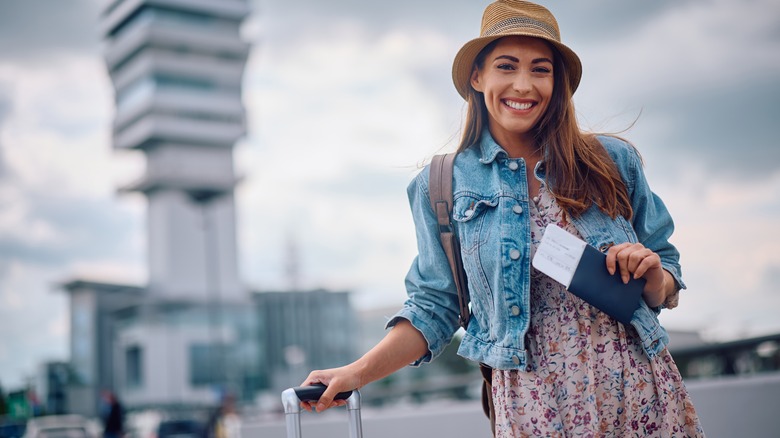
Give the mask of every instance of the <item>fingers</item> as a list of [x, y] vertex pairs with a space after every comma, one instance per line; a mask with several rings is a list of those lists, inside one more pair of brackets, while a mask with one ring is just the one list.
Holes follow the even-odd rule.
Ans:
[[[300, 386], [308, 386], [318, 384], [328, 384], [319, 376], [322, 371], [316, 370], [318, 371], [312, 371], [306, 379], [302, 382]], [[316, 405], [317, 401], [302, 401], [300, 405], [303, 409], [309, 412], [312, 412], [315, 405]]]
[[614, 275], [618, 266], [618, 261], [617, 257], [624, 249], [628, 248], [633, 244], [629, 243], [624, 243], [610, 247], [607, 253], [607, 257], [606, 261], [608, 270], [611, 275]]
[[648, 271], [661, 267], [660, 257], [652, 251], [639, 243], [624, 243], [612, 247], [608, 250], [606, 263], [608, 270], [613, 276], [617, 270], [620, 274], [623, 283], [627, 283], [632, 277], [635, 279], [643, 277]]
[[656, 254], [649, 250], [645, 250], [650, 253], [645, 257], [641, 259], [634, 271], [634, 279], [643, 278], [647, 272], [652, 269], [656, 269], [661, 267], [660, 257]]
[[322, 395], [317, 403], [316, 408], [318, 412], [321, 412], [332, 407], [337, 406], [339, 401], [334, 399], [338, 392], [336, 389], [336, 385], [330, 385]]
[[322, 384], [327, 386], [319, 400], [301, 402], [301, 407], [311, 413], [315, 408], [318, 413], [333, 407], [344, 406], [348, 403], [344, 400], [334, 400], [335, 396], [340, 392], [350, 390], [340, 388], [339, 380], [336, 375], [337, 369], [332, 370], [318, 371], [312, 371], [300, 386], [306, 386], [318, 384]]

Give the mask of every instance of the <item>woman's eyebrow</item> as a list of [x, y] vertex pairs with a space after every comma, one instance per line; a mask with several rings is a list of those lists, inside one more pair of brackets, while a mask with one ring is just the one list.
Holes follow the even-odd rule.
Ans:
[[519, 63], [519, 59], [515, 57], [508, 55], [500, 55], [496, 57], [495, 60], [502, 59], [506, 59], [516, 63]]
[[[500, 55], [495, 58], [495, 60], [504, 59], [506, 59], [512, 62], [519, 63], [520, 61], [519, 59], [513, 56], [507, 55]], [[542, 58], [536, 58], [531, 61], [532, 64], [536, 64], [546, 62], [552, 64], [554, 63], [551, 59], [544, 57], [540, 57]]]

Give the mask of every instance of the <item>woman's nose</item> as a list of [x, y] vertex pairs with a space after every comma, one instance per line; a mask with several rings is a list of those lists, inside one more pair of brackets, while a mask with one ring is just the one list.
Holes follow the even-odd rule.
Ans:
[[518, 73], [514, 79], [513, 86], [514, 90], [520, 93], [526, 93], [530, 91], [532, 87], [531, 88], [531, 83], [530, 79], [527, 74], [523, 73]]

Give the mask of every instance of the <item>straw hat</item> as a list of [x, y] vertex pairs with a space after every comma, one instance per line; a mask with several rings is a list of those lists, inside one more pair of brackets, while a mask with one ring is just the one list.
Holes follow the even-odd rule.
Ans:
[[572, 93], [577, 89], [582, 73], [581, 63], [577, 55], [569, 48], [561, 43], [559, 30], [557, 22], [551, 12], [544, 7], [530, 2], [518, 0], [497, 0], [486, 7], [483, 16], [481, 26], [480, 36], [466, 43], [457, 54], [454, 60], [452, 73], [455, 86], [460, 95], [466, 100], [471, 87], [470, 80], [475, 59], [482, 49], [493, 41], [505, 36], [519, 35], [541, 38], [552, 44], [562, 56], [567, 70]]

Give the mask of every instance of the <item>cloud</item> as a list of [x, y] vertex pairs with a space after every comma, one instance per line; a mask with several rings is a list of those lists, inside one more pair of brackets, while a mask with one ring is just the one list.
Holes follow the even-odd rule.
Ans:
[[[450, 71], [453, 57], [462, 44], [478, 35], [480, 18], [484, 7], [488, 2], [476, 2], [469, 0], [454, 0], [446, 2], [422, 2], [411, 0], [401, 0], [394, 2], [369, 2], [353, 0], [340, 0], [325, 2], [311, 0], [294, 3], [266, 0], [255, 0], [253, 4], [256, 12], [244, 28], [246, 37], [255, 44], [257, 53], [262, 53], [266, 50], [295, 51], [297, 45], [304, 41], [315, 41], [340, 32], [342, 43], [348, 39], [356, 39], [365, 55], [369, 56], [377, 50], [371, 44], [381, 41], [385, 44], [396, 44], [402, 55], [393, 57], [406, 74], [413, 73], [423, 84], [448, 106], [458, 109], [462, 107], [462, 100], [453, 89]], [[436, 38], [438, 42], [435, 51], [420, 49], [432, 47], [426, 42], [416, 50], [409, 50], [408, 45], [417, 45], [417, 38]], [[322, 55], [327, 56], [332, 48], [322, 46]]]
[[253, 10], [257, 12], [255, 19], [261, 22], [266, 35], [283, 37], [314, 32], [324, 24], [339, 22], [359, 22], [369, 32], [375, 35], [383, 34], [390, 30], [402, 28], [436, 29], [446, 33], [461, 33], [467, 36], [476, 36], [479, 30], [479, 22], [483, 9], [489, 2], [476, 2], [472, 0], [457, 0], [421, 2], [414, 0], [400, 0], [392, 2], [369, 2], [358, 0], [337, 0], [326, 2], [315, 0], [303, 0], [295, 3], [269, 0], [252, 0]]
[[780, 125], [776, 124], [777, 116], [776, 104], [780, 99], [780, 81], [774, 77], [743, 83], [725, 83], [718, 89], [685, 98], [670, 99], [651, 103], [649, 107], [666, 120], [666, 130], [658, 133], [659, 148], [668, 155], [677, 155], [681, 162], [699, 161], [705, 163], [710, 171], [717, 172], [720, 176], [740, 180], [747, 178], [752, 180], [761, 179], [780, 169], [780, 150], [777, 146], [777, 140], [780, 136]]
[[67, 348], [67, 304], [64, 294], [54, 286], [63, 280], [85, 273], [92, 279], [144, 281], [143, 203], [136, 196], [118, 200], [115, 193], [118, 183], [143, 169], [142, 155], [112, 154], [110, 142], [111, 91], [101, 58], [61, 49], [57, 56], [46, 57], [47, 63], [20, 61], [4, 57], [0, 63], [0, 147], [3, 176], [0, 180], [0, 304], [0, 318], [2, 329], [19, 335], [0, 347], [0, 378], [5, 386], [19, 384], [23, 376], [31, 374], [40, 361], [53, 358], [64, 359]]
[[[2, 132], [5, 121], [6, 118], [11, 111], [11, 106], [10, 99], [6, 95], [2, 82], [0, 82], [0, 132]], [[2, 139], [0, 136], [0, 182], [10, 176], [8, 174], [9, 170], [5, 163], [5, 157]]]
[[[396, 298], [403, 298], [402, 278], [414, 254], [413, 232], [404, 188], [417, 171], [420, 162], [447, 144], [452, 134], [454, 113], [444, 112], [438, 95], [430, 90], [410, 66], [445, 63], [441, 48], [447, 45], [445, 38], [429, 31], [409, 34], [389, 33], [375, 36], [359, 27], [347, 29], [328, 28], [316, 39], [301, 39], [281, 50], [266, 46], [247, 71], [246, 99], [253, 129], [237, 160], [249, 178], [239, 194], [239, 207], [246, 220], [241, 232], [246, 258], [244, 271], [254, 285], [284, 285], [279, 253], [258, 248], [284, 249], [284, 237], [274, 238], [262, 229], [291, 230], [301, 243], [302, 264], [310, 284], [324, 284], [376, 293], [393, 283]], [[255, 266], [277, 266], [259, 271]]]
[[139, 173], [143, 168], [143, 157], [137, 153], [122, 153], [122, 159], [115, 159], [110, 142], [112, 109], [110, 84], [101, 59], [76, 55], [53, 60], [47, 67], [19, 65], [0, 59], [0, 84], [10, 84], [6, 98], [13, 110], [7, 114], [0, 135], [0, 140], [6, 165], [13, 169], [17, 184], [41, 191], [57, 188], [58, 193], [77, 194], [81, 196], [112, 196], [117, 183]]
[[10, 114], [11, 110], [11, 104], [9, 96], [8, 98], [9, 93], [7, 84], [0, 82], [0, 127], [2, 127], [5, 118]]
[[3, 188], [0, 198], [0, 248], [0, 258], [51, 267], [66, 265], [80, 259], [95, 260], [117, 258], [129, 263], [140, 257], [142, 246], [135, 237], [141, 230], [140, 216], [134, 207], [124, 206], [112, 199], [92, 200], [63, 197], [51, 194], [40, 195], [29, 192], [15, 192]]
[[94, 0], [73, 0], [65, 2], [41, 0], [9, 0], [0, 2], [0, 51], [5, 62], [10, 61], [41, 65], [50, 61], [54, 57], [78, 53], [96, 55], [99, 48], [99, 36], [97, 26], [97, 19], [99, 15], [98, 2]]
[[578, 109], [597, 125], [607, 120], [611, 130], [626, 128], [641, 111], [637, 128], [642, 129], [641, 138], [653, 138], [645, 147], [655, 148], [654, 154], [677, 158], [669, 164], [667, 176], [674, 177], [685, 169], [679, 165], [693, 160], [704, 162], [711, 171], [735, 179], [762, 175], [780, 168], [780, 154], [775, 146], [780, 130], [774, 119], [776, 102], [780, 96], [780, 56], [774, 55], [780, 52], [780, 12], [775, 1], [753, 0], [737, 4], [722, 0], [676, 2], [658, 12], [631, 32], [618, 34], [606, 29], [613, 37], [583, 47], [580, 51], [585, 71], [581, 88], [577, 93]]
[[0, 265], [0, 321], [2, 321], [3, 332], [7, 334], [0, 345], [0, 358], [1, 382], [6, 389], [15, 389], [15, 385], [20, 384], [23, 377], [32, 377], [39, 364], [45, 360], [67, 360], [68, 337], [62, 326], [67, 318], [65, 293], [54, 291], [52, 286], [40, 280], [51, 276], [48, 270], [16, 262], [4, 260]]
[[586, 2], [562, 2], [553, 0], [539, 1], [555, 15], [559, 24], [562, 40], [565, 44], [570, 45], [577, 52], [579, 48], [591, 45], [597, 45], [615, 40], [617, 35], [624, 37], [632, 34], [638, 29], [655, 20], [669, 9], [695, 0], [658, 0], [650, 2], [627, 2], [619, 0], [594, 0]]
[[113, 155], [110, 145], [110, 90], [104, 68], [99, 59], [75, 55], [61, 58], [46, 68], [27, 66], [0, 61], [0, 83], [13, 84], [5, 100], [11, 109], [0, 123], [0, 141], [6, 177], [0, 187], [0, 250], [8, 259], [49, 266], [69, 263], [75, 258], [124, 257], [129, 252], [138, 258], [139, 246], [134, 236], [140, 232], [140, 206], [138, 202], [121, 204], [116, 200], [115, 189], [119, 175], [125, 178], [141, 169], [140, 160], [122, 160]]
[[[766, 56], [780, 48], [780, 35], [775, 31], [780, 23], [780, 15], [766, 12], [780, 9], [772, 0], [751, 0], [740, 3], [738, 7], [728, 0], [706, 0], [708, 1], [683, 2], [667, 8], [653, 19], [631, 32], [601, 43], [587, 46], [581, 55], [585, 66], [585, 80], [595, 79], [610, 84], [628, 100], [660, 93], [664, 96], [671, 94], [685, 95], [721, 87], [723, 83], [746, 82], [755, 78], [776, 77], [780, 69], [780, 56]], [[587, 73], [592, 69], [598, 70], [598, 77]]]
[[780, 245], [780, 237], [776, 232], [780, 207], [780, 171], [757, 181], [748, 180], [736, 185], [727, 180], [711, 180], [705, 167], [700, 164], [691, 166], [682, 181], [657, 185], [678, 226], [672, 239], [680, 251], [684, 278], [689, 289], [681, 292], [680, 308], [664, 313], [663, 320], [667, 326], [702, 329], [714, 337], [718, 338], [760, 334], [779, 329], [776, 318], [770, 316], [766, 309], [777, 309], [776, 278], [771, 279], [780, 263], [777, 249]]

